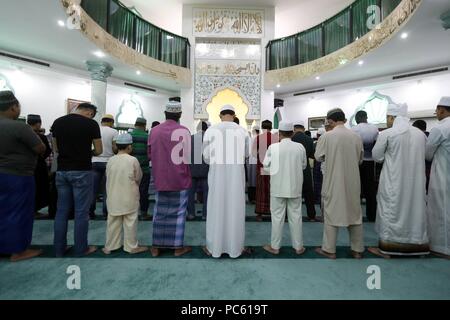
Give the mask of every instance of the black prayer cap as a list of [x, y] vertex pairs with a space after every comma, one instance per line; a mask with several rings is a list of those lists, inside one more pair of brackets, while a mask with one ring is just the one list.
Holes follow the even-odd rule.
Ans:
[[27, 122], [29, 125], [33, 125], [37, 123], [42, 123], [41, 116], [39, 115], [33, 114], [29, 114], [27, 117]]

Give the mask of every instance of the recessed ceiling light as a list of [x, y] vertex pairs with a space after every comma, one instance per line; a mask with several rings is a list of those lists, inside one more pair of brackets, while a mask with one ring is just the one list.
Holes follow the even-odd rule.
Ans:
[[98, 50], [98, 51], [93, 52], [94, 55], [100, 58], [106, 57], [105, 56], [105, 55], [102, 51]]
[[279, 88], [282, 86], [279, 84], [277, 84], [276, 87]]
[[137, 75], [141, 75], [141, 71], [139, 70], [137, 70], [136, 73]]
[[361, 66], [365, 63], [363, 62], [365, 61], [361, 60], [357, 63]]
[[408, 38], [408, 33], [404, 32], [401, 34], [401, 38], [404, 39]]
[[58, 20], [58, 25], [61, 27], [65, 27], [65, 22], [62, 20]]
[[320, 80], [320, 76], [316, 76], [315, 78], [316, 80]]

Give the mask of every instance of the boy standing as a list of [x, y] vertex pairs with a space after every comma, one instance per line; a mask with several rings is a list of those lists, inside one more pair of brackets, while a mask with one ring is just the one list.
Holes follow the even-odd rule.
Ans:
[[106, 185], [108, 214], [106, 244], [103, 250], [104, 254], [109, 254], [113, 251], [119, 249], [122, 245], [122, 227], [124, 231], [124, 251], [133, 254], [144, 252], [149, 249], [145, 247], [139, 247], [137, 239], [137, 227], [140, 195], [139, 186], [143, 175], [139, 162], [135, 157], [131, 156], [133, 140], [131, 135], [127, 133], [118, 136], [116, 142], [118, 153], [109, 160], [106, 169], [106, 176], [107, 180]]

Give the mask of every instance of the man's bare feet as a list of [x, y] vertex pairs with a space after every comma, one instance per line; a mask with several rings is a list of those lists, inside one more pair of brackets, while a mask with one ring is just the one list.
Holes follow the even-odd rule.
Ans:
[[110, 255], [111, 253], [111, 251], [106, 248], [103, 248], [102, 250], [105, 255]]
[[391, 257], [392, 256], [382, 253], [378, 247], [369, 247], [368, 249], [368, 253], [369, 252], [377, 256], [381, 257], [385, 259], [390, 259]]
[[302, 247], [304, 248], [298, 250], [297, 248], [295, 251], [297, 255], [301, 255], [305, 253], [306, 252], [306, 248]]
[[336, 258], [336, 254], [330, 253], [324, 251], [320, 248], [316, 248], [315, 251], [317, 253], [320, 255], [327, 257], [327, 258], [335, 260]]
[[353, 258], [356, 259], [361, 259], [363, 258], [363, 254], [361, 252], [357, 252], [352, 250], [351, 253]]
[[272, 245], [266, 245], [262, 247], [264, 248], [263, 249], [268, 252], [272, 254], [277, 255], [279, 254], [279, 249], [275, 249], [270, 246]]
[[203, 251], [206, 255], [211, 257], [212, 255], [212, 253], [208, 250], [206, 246], [203, 246], [202, 249]]
[[251, 248], [245, 247], [242, 252], [241, 254], [245, 254], [249, 255], [253, 254], [253, 250]]
[[150, 251], [151, 251], [151, 255], [154, 257], [156, 257], [160, 255], [160, 250], [157, 248], [152, 247]]
[[134, 249], [129, 253], [132, 254], [137, 254], [145, 252], [149, 250], [149, 248], [147, 247], [138, 247]]
[[190, 247], [184, 247], [180, 249], [176, 249], [174, 253], [175, 256], [178, 257], [183, 255], [192, 251], [192, 248]]
[[14, 254], [10, 257], [10, 261], [12, 262], [16, 262], [24, 260], [33, 258], [38, 256], [42, 254], [43, 252], [43, 250], [39, 249], [28, 249], [18, 254]]
[[87, 256], [97, 251], [98, 248], [95, 246], [89, 246], [87, 251], [86, 251], [84, 255]]

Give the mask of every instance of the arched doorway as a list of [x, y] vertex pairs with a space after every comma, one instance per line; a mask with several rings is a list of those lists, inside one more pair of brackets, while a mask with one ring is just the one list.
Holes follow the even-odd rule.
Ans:
[[248, 105], [244, 100], [239, 93], [231, 88], [223, 88], [215, 93], [207, 105], [206, 110], [209, 116], [209, 120], [213, 126], [221, 121], [219, 116], [221, 107], [227, 104], [231, 105], [235, 108], [236, 114], [240, 121], [240, 125], [245, 128], [247, 127], [246, 121], [246, 117], [248, 113], [249, 109]]

